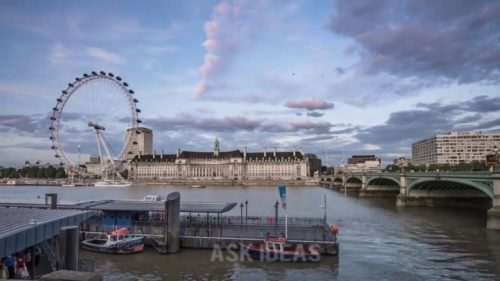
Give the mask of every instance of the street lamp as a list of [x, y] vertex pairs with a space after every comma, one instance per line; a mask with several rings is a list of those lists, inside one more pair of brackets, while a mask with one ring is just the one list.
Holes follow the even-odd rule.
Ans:
[[243, 207], [244, 207], [243, 203], [240, 203], [240, 225], [242, 229], [243, 219]]
[[246, 200], [245, 203], [245, 218], [247, 221], [248, 217], [248, 200]]

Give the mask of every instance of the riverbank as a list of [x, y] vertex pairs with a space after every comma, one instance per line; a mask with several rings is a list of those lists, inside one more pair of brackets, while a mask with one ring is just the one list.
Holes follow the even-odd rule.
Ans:
[[190, 179], [179, 180], [179, 179], [172, 180], [150, 181], [133, 181], [133, 186], [162, 186], [166, 185], [173, 186], [275, 186], [279, 185], [294, 186], [319, 186], [320, 178], [309, 178], [304, 180], [239, 180], [217, 179], [202, 180]]
[[[134, 186], [163, 186], [167, 185], [172, 186], [275, 186], [279, 185], [294, 186], [318, 186], [320, 182], [320, 178], [306, 178], [308, 179], [294, 180], [281, 180], [277, 179], [269, 180], [242, 180], [220, 179], [176, 179], [168, 180], [146, 181], [131, 181]], [[0, 186], [61, 186], [72, 182], [67, 179], [52, 179], [48, 180], [40, 179], [5, 179], [0, 182]], [[92, 182], [85, 182], [86, 184], [90, 184]]]

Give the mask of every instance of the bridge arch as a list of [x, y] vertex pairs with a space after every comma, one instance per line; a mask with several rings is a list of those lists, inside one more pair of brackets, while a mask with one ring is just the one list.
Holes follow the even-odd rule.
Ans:
[[431, 192], [438, 193], [438, 191], [444, 192], [449, 191], [453, 191], [454, 194], [457, 194], [457, 190], [469, 196], [478, 196], [485, 195], [494, 201], [494, 196], [493, 192], [490, 187], [484, 184], [465, 179], [418, 179], [408, 184], [406, 188], [406, 195], [410, 196], [415, 193], [426, 191], [429, 197]]
[[342, 177], [335, 177], [333, 180], [334, 183], [341, 184], [343, 183], [343, 181]]
[[400, 180], [395, 178], [384, 176], [378, 176], [380, 177], [376, 177], [370, 178], [367, 182], [367, 186], [372, 185], [376, 185], [395, 186], [400, 187]]
[[357, 176], [351, 176], [346, 178], [346, 183], [357, 183], [361, 184], [362, 182], [362, 178]]

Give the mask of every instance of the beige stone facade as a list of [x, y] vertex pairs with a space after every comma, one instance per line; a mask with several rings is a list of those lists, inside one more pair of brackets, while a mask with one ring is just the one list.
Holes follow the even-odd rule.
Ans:
[[298, 151], [282, 152], [269, 152], [247, 153], [246, 149], [242, 152], [239, 150], [220, 152], [219, 151], [209, 152], [178, 151], [177, 154], [138, 155], [131, 161], [129, 171], [129, 180], [145, 181], [150, 180], [155, 181], [181, 179], [223, 179], [246, 180], [290, 180], [303, 179], [311, 176], [315, 173], [311, 169], [309, 158], [305, 157], [303, 153]]

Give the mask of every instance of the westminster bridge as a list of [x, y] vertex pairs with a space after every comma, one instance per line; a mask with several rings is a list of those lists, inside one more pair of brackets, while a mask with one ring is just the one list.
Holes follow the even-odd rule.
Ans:
[[396, 173], [370, 172], [341, 174], [321, 177], [320, 184], [325, 187], [343, 192], [358, 192], [360, 197], [396, 197], [396, 206], [418, 206], [469, 207], [488, 208], [487, 228], [500, 229], [500, 168], [498, 167], [492, 172], [410, 172]]

